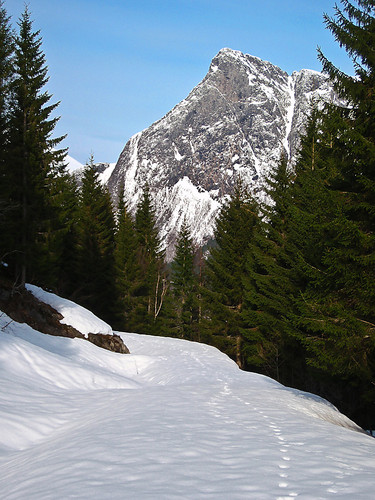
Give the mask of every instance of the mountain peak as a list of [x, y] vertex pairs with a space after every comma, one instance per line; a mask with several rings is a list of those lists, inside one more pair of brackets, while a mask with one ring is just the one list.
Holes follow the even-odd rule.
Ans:
[[210, 69], [216, 72], [219, 67], [224, 66], [229, 64], [234, 65], [238, 68], [244, 67], [248, 69], [252, 72], [259, 72], [259, 66], [264, 68], [268, 66], [279, 69], [279, 68], [271, 63], [263, 60], [256, 56], [241, 52], [241, 51], [228, 48], [222, 48], [217, 54], [211, 61]]
[[219, 57], [225, 58], [223, 57], [231, 58], [236, 60], [240, 60], [253, 59], [263, 62], [268, 62], [263, 60], [256, 56], [250, 55], [251, 54], [241, 52], [241, 51], [225, 47], [220, 50], [215, 57], [215, 58]]
[[319, 73], [307, 70], [295, 71], [291, 77], [284, 71], [271, 63], [230, 48], [222, 48], [212, 60], [207, 76], [191, 91], [188, 97], [178, 104], [164, 117], [145, 130], [135, 135], [126, 145], [109, 180], [109, 187], [114, 197], [123, 181], [129, 207], [134, 210], [141, 192], [141, 186], [148, 182], [154, 198], [158, 225], [167, 250], [167, 257], [171, 259], [176, 236], [185, 215], [190, 223], [197, 245], [203, 244], [213, 237], [215, 218], [224, 199], [230, 195], [239, 175], [259, 199], [264, 199], [264, 180], [270, 170], [278, 161], [282, 152], [286, 153], [292, 166], [312, 99], [331, 100], [335, 98], [332, 87], [326, 77]]

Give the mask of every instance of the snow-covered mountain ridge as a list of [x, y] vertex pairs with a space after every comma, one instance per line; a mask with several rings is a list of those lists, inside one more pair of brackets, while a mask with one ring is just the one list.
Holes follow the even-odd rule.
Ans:
[[[26, 325], [17, 323], [0, 313], [0, 470], [2, 498], [9, 500], [39, 500], [69, 498], [136, 499], [248, 500], [283, 500], [295, 497], [314, 500], [334, 497], [351, 500], [372, 499], [375, 468], [375, 440], [360, 431], [358, 427], [326, 401], [316, 396], [287, 388], [264, 376], [241, 371], [233, 361], [213, 347], [177, 339], [120, 333], [132, 354], [123, 355], [100, 349], [83, 339], [54, 337], [37, 332]], [[67, 314], [64, 320], [79, 330], [88, 311], [49, 295], [45, 298]], [[104, 324], [90, 315], [90, 327], [100, 331]]]
[[[74, 176], [78, 184], [81, 185], [81, 180], [86, 166], [80, 163], [72, 157], [68, 155], [65, 160], [66, 164], [67, 164], [66, 168], [69, 173]], [[99, 175], [99, 181], [104, 185], [106, 185], [116, 165], [116, 163], [97, 162], [99, 163], [93, 163], [94, 168]]]
[[323, 74], [309, 70], [301, 70], [290, 75], [271, 63], [241, 52], [225, 48], [215, 56], [205, 77], [191, 92], [188, 97], [178, 104], [165, 116], [145, 130], [133, 136], [125, 146], [108, 181], [109, 187], [115, 199], [120, 183], [124, 182], [129, 207], [134, 210], [143, 186], [148, 183], [154, 198], [158, 224], [170, 259], [177, 232], [185, 214], [191, 226], [193, 238], [198, 245], [212, 238], [215, 218], [224, 199], [231, 193], [236, 180], [240, 176], [261, 200], [265, 176], [278, 161], [283, 150], [288, 156], [292, 166], [299, 143], [299, 134], [303, 129], [312, 101], [331, 101], [336, 99], [331, 83]]

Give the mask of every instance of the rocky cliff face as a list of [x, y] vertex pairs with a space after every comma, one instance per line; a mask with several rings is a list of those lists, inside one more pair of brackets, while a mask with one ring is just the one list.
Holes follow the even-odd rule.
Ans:
[[120, 185], [124, 181], [127, 200], [131, 209], [135, 208], [143, 186], [148, 182], [154, 198], [158, 224], [167, 250], [167, 256], [171, 258], [176, 235], [185, 215], [190, 224], [195, 242], [201, 244], [212, 238], [215, 218], [225, 197], [230, 194], [239, 175], [261, 199], [265, 176], [279, 159], [282, 151], [286, 152], [292, 165], [312, 98], [325, 101], [336, 99], [331, 85], [325, 76], [314, 71], [304, 70], [289, 75], [274, 65], [258, 58], [229, 49], [222, 49], [212, 61], [207, 75], [192, 91], [187, 98], [175, 106], [168, 114], [145, 130], [132, 137], [126, 145], [107, 184], [115, 198]]

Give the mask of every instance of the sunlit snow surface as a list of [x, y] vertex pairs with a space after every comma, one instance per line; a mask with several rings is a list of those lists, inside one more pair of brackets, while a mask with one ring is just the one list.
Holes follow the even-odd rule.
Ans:
[[[132, 355], [124, 355], [102, 350], [85, 340], [53, 337], [41, 334], [2, 315], [0, 319], [0, 498], [5, 500], [79, 499], [202, 499], [221, 500], [244, 499], [370, 499], [374, 498], [375, 464], [375, 439], [347, 427], [356, 426], [320, 398], [288, 389], [265, 377], [240, 371], [234, 363], [213, 347], [181, 340], [125, 333], [121, 334]], [[83, 311], [76, 306], [77, 319]]]
[[112, 334], [112, 329], [108, 324], [98, 318], [90, 311], [82, 307], [77, 306], [74, 302], [60, 297], [52, 293], [47, 292], [35, 285], [27, 284], [26, 287], [36, 298], [48, 304], [60, 313], [64, 317], [60, 322], [74, 327], [86, 337], [90, 333]]
[[64, 163], [66, 163], [66, 165], [68, 172], [72, 173], [76, 170], [83, 169], [84, 167], [84, 165], [72, 157], [68, 155], [65, 158]]

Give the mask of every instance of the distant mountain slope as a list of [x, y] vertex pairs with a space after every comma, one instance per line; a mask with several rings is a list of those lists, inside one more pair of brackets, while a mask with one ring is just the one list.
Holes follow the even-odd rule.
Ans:
[[69, 173], [73, 173], [77, 170], [80, 170], [84, 168], [84, 165], [69, 155], [68, 154], [65, 158], [65, 162], [67, 166], [67, 170]]
[[176, 235], [185, 214], [192, 227], [194, 240], [200, 245], [212, 237], [214, 220], [225, 196], [230, 194], [236, 179], [241, 176], [261, 198], [264, 178], [269, 170], [279, 159], [282, 151], [286, 152], [292, 164], [299, 141], [299, 134], [302, 130], [313, 99], [326, 101], [336, 99], [331, 84], [325, 76], [315, 71], [305, 70], [295, 72], [290, 76], [275, 65], [253, 56], [229, 49], [222, 49], [212, 61], [207, 75], [192, 91], [187, 98], [174, 107], [168, 114], [145, 130], [133, 136], [126, 145], [108, 182], [111, 191], [115, 197], [123, 181], [131, 209], [135, 207], [141, 189], [145, 183], [149, 184], [155, 200], [158, 223], [170, 257]]
[[[110, 177], [117, 163], [111, 163], [100, 162], [96, 163], [92, 163], [98, 173], [100, 182], [105, 185]], [[73, 158], [69, 156], [67, 156], [66, 160], [68, 163], [67, 169], [75, 178], [78, 184], [81, 185], [82, 176], [84, 172], [86, 165], [81, 164]]]

